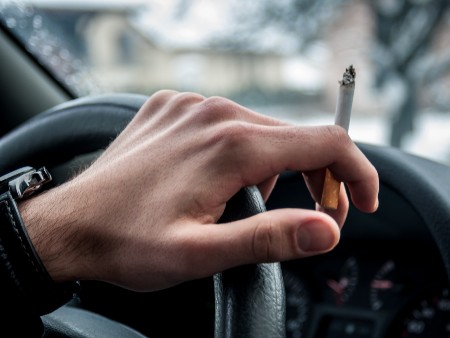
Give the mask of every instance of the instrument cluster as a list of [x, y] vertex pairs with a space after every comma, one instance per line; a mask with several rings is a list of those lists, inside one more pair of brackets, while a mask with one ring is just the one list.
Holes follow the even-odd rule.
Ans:
[[286, 293], [287, 314], [286, 319], [287, 337], [296, 338], [312, 337], [316, 338], [341, 337], [375, 338], [398, 337], [443, 337], [450, 336], [450, 291], [445, 273], [439, 255], [430, 248], [417, 247], [417, 243], [403, 243], [400, 248], [387, 246], [379, 247], [374, 243], [367, 243], [362, 245], [342, 246], [347, 248], [352, 247], [352, 252], [339, 250], [324, 255], [282, 264]]

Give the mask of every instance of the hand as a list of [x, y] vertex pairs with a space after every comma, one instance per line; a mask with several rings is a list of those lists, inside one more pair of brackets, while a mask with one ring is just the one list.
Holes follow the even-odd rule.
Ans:
[[162, 91], [150, 97], [128, 126], [91, 166], [72, 180], [46, 193], [34, 197], [20, 206], [30, 237], [50, 275], [57, 281], [84, 279], [102, 280], [136, 290], [154, 290], [168, 287], [187, 280], [204, 277], [234, 266], [250, 263], [278, 261], [300, 258], [330, 251], [339, 241], [339, 229], [346, 217], [348, 205], [345, 189], [341, 189], [339, 209], [328, 214], [319, 211], [292, 209], [275, 210], [229, 224], [215, 224], [223, 212], [227, 201], [243, 186], [258, 185], [265, 200], [270, 195], [278, 174], [286, 170], [302, 171], [313, 199], [319, 202], [323, 182], [324, 168], [328, 167], [336, 178], [347, 184], [354, 206], [367, 213], [377, 209], [378, 177], [375, 169], [353, 143], [343, 129], [337, 126], [303, 127], [289, 125], [254, 112], [224, 98], [205, 98], [197, 94]]

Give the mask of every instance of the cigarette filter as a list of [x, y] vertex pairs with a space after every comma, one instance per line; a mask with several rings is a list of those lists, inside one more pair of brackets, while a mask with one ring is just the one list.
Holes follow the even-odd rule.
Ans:
[[[339, 89], [335, 114], [335, 125], [339, 125], [348, 131], [350, 120], [353, 98], [355, 87], [355, 81], [356, 73], [354, 68], [351, 64], [345, 71], [342, 79], [339, 83]], [[339, 196], [341, 182], [335, 179], [331, 172], [327, 167], [325, 175], [324, 185], [322, 193], [321, 206], [327, 209], [337, 210], [338, 206]]]

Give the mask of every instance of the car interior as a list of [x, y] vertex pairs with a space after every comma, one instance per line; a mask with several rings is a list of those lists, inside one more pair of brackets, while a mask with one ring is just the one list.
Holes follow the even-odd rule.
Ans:
[[[361, 338], [412, 337], [448, 337], [450, 331], [450, 166], [388, 146], [357, 142], [358, 146], [375, 166], [380, 178], [380, 208], [375, 214], [363, 214], [351, 206], [338, 246], [327, 254], [294, 261], [238, 267], [209, 278], [187, 282], [169, 289], [147, 293], [138, 293], [101, 282], [81, 280], [81, 289], [76, 298], [59, 310], [43, 317], [48, 336], [81, 337], [180, 337], [184, 336], [207, 337], [309, 337], [326, 338], [357, 337]], [[0, 27], [0, 88], [3, 93], [0, 97], [0, 175], [22, 166], [47, 167], [53, 176], [53, 185], [62, 184], [81, 168], [92, 162], [132, 118], [148, 96], [132, 92], [111, 93], [78, 97], [37, 60], [3, 22]], [[259, 212], [285, 207], [314, 209], [314, 205], [300, 172], [283, 172], [265, 207], [255, 187], [248, 187], [235, 196], [222, 217], [223, 221], [245, 217]]]

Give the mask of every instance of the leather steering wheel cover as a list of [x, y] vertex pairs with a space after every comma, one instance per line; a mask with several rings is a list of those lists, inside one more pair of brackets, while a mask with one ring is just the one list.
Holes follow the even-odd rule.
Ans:
[[[140, 95], [115, 94], [77, 99], [58, 106], [33, 118], [0, 140], [0, 151], [2, 158], [0, 165], [0, 174], [25, 165], [39, 167], [44, 165], [49, 167], [63, 163], [76, 156], [97, 151], [106, 147], [129, 122], [148, 97]], [[226, 271], [216, 278], [215, 286], [216, 300], [216, 337], [257, 337], [266, 336], [270, 332], [270, 337], [285, 337], [284, 325], [285, 310], [284, 287], [279, 263], [257, 265], [249, 265]], [[265, 211], [264, 204], [257, 188], [245, 188], [229, 202], [223, 220], [234, 220]]]
[[[215, 322], [215, 338], [234, 338], [285, 337], [285, 292], [280, 263], [268, 263], [236, 267], [215, 275], [214, 280], [216, 317]], [[246, 218], [265, 211], [265, 204], [259, 191], [254, 185], [241, 190], [227, 203], [227, 207], [219, 222], [224, 223]]]
[[5, 173], [25, 165], [39, 167], [44, 165], [50, 167], [56, 164], [60, 164], [76, 156], [104, 149], [125, 127], [148, 98], [142, 95], [115, 94], [83, 98], [67, 102], [45, 112], [28, 121], [0, 139], [0, 153], [2, 154], [0, 164], [0, 173]]
[[359, 147], [369, 159], [376, 168], [380, 178], [384, 184], [388, 186], [406, 199], [418, 213], [429, 230], [440, 252], [447, 275], [450, 282], [450, 169], [445, 165], [416, 156], [406, 153], [394, 148], [377, 146], [366, 144], [358, 144]]

